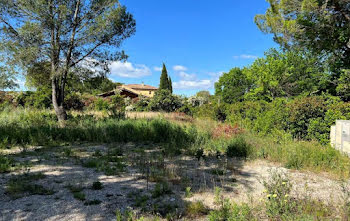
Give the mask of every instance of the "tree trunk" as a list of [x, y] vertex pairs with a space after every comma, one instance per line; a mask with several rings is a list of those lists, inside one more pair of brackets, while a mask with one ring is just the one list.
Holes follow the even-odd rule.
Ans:
[[67, 115], [64, 106], [64, 94], [61, 95], [61, 91], [62, 91], [59, 86], [60, 86], [56, 77], [53, 77], [52, 80], [52, 101], [55, 112], [59, 122], [60, 126], [63, 127], [65, 126], [65, 122], [67, 119]]

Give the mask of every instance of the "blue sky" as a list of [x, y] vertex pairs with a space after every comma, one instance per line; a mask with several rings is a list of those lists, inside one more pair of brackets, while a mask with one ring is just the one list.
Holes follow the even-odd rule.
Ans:
[[266, 12], [268, 4], [265, 0], [220, 0], [216, 1], [208, 0], [179, 0], [175, 1], [153, 0], [148, 1], [134, 0], [123, 0], [121, 1], [136, 18], [136, 34], [124, 42], [122, 47], [130, 57], [125, 64], [113, 63], [111, 78], [115, 81], [126, 83], [139, 83], [143, 82], [158, 87], [160, 74], [159, 68], [164, 62], [172, 79], [176, 94], [192, 95], [200, 90], [209, 90], [213, 93], [213, 84], [218, 78], [220, 73], [229, 71], [233, 67], [240, 67], [251, 64], [256, 57], [263, 56], [265, 50], [276, 46], [271, 35], [265, 35], [258, 29], [254, 22], [254, 15]]
[[122, 48], [129, 56], [127, 63], [113, 62], [109, 76], [113, 81], [125, 83], [142, 83], [159, 86], [160, 68], [164, 62], [173, 81], [174, 93], [189, 96], [201, 90], [209, 90], [212, 94], [214, 91], [214, 83], [222, 73], [226, 72], [235, 67], [241, 67], [251, 64], [255, 58], [263, 56], [265, 50], [276, 46], [271, 35], [265, 35], [258, 29], [254, 22], [254, 16], [265, 12], [268, 6], [266, 0], [220, 0], [216, 1], [208, 0], [178, 0], [174, 1], [164, 0], [120, 0], [133, 15], [136, 21], [136, 33], [122, 44]]

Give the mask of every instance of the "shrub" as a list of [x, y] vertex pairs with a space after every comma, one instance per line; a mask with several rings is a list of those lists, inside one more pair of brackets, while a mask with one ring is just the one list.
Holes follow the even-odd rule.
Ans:
[[26, 95], [25, 94], [24, 102], [25, 102], [24, 106], [28, 107], [32, 107], [40, 109], [43, 109], [52, 107], [51, 88], [47, 87], [38, 87], [36, 91], [34, 92], [26, 92], [30, 94]]
[[94, 102], [94, 108], [97, 112], [98, 111], [108, 110], [109, 105], [107, 100], [102, 98], [97, 98]]
[[181, 99], [178, 96], [171, 94], [172, 93], [168, 90], [158, 90], [153, 98], [149, 104], [149, 109], [153, 111], [161, 111], [172, 112], [180, 108], [182, 105]]
[[98, 181], [94, 182], [93, 181], [92, 188], [92, 189], [97, 190], [101, 190], [103, 187], [102, 183]]
[[14, 162], [13, 161], [13, 160], [5, 156], [0, 155], [0, 173], [9, 172], [10, 172], [10, 171], [12, 167]]
[[293, 136], [300, 139], [304, 139], [307, 138], [307, 135], [311, 119], [324, 118], [326, 110], [325, 102], [323, 98], [314, 96], [312, 97], [303, 97], [297, 98], [291, 102], [287, 105], [288, 115], [288, 126], [289, 126], [288, 130], [290, 130]]
[[150, 104], [150, 99], [146, 97], [142, 96], [140, 96], [136, 101], [134, 105], [133, 106], [135, 107], [136, 111], [146, 111], [148, 110], [149, 102]]
[[67, 95], [65, 99], [65, 107], [69, 110], [77, 110], [81, 111], [85, 107], [84, 103], [80, 94], [72, 92]]
[[228, 157], [242, 157], [246, 158], [247, 157], [251, 154], [252, 150], [252, 149], [251, 145], [247, 143], [243, 137], [239, 137], [232, 139], [228, 144], [226, 152], [226, 153]]

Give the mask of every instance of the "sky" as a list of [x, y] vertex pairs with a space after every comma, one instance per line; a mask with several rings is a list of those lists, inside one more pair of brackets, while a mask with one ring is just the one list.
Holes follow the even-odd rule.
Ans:
[[262, 57], [265, 51], [272, 47], [277, 47], [273, 41], [271, 35], [266, 35], [259, 30], [254, 22], [254, 16], [265, 12], [269, 4], [264, 0], [220, 0], [216, 1], [208, 0], [178, 0], [174, 1], [154, 0], [145, 1], [141, 0], [122, 0], [121, 3], [133, 14], [136, 21], [136, 34], [126, 40], [122, 46], [129, 58], [126, 63], [114, 62], [111, 67], [111, 73], [110, 78], [115, 81], [125, 83], [143, 83], [158, 87], [162, 63], [164, 62], [172, 79], [175, 94], [190, 96], [201, 90], [209, 90], [212, 94], [214, 90], [214, 83], [223, 72], [227, 72], [234, 67], [242, 67], [250, 64], [258, 57]]
[[214, 83], [223, 72], [227, 72], [234, 67], [241, 67], [251, 64], [256, 58], [264, 55], [264, 51], [277, 46], [273, 41], [271, 35], [267, 35], [261, 32], [254, 23], [254, 16], [265, 12], [269, 4], [264, 0], [171, 0], [121, 0], [121, 3], [127, 7], [128, 11], [132, 13], [136, 21], [136, 33], [124, 42], [122, 48], [130, 58], [125, 63], [119, 62], [112, 62], [109, 78], [116, 82], [127, 83], [143, 83], [158, 87], [162, 63], [164, 62], [172, 79], [175, 94], [190, 96], [201, 90], [209, 90], [213, 95], [214, 89]]

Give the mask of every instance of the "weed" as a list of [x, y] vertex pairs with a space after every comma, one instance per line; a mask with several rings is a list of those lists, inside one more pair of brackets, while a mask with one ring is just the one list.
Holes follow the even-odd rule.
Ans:
[[252, 147], [247, 143], [243, 137], [239, 137], [237, 138], [231, 139], [227, 147], [226, 153], [228, 157], [242, 157], [246, 158], [250, 155], [252, 151]]
[[98, 205], [103, 201], [97, 200], [91, 200], [87, 201], [83, 204], [86, 205], [88, 206], [89, 205]]
[[172, 192], [167, 182], [160, 182], [162, 183], [157, 183], [153, 191], [152, 196], [153, 198], [157, 198], [166, 194], [171, 194]]
[[86, 198], [85, 194], [82, 192], [73, 192], [73, 196], [74, 198], [79, 200], [84, 201]]
[[65, 147], [64, 149], [63, 147], [63, 152], [66, 157], [71, 157], [73, 153], [72, 149], [67, 147]]
[[208, 214], [209, 210], [208, 209], [202, 202], [198, 201], [196, 202], [190, 202], [186, 204], [186, 215], [190, 217], [191, 218], [199, 217], [204, 215]]
[[278, 171], [271, 171], [270, 178], [264, 182], [265, 191], [267, 200], [265, 201], [266, 203], [267, 216], [271, 217], [277, 217], [283, 214], [288, 214], [292, 212], [295, 206], [290, 197], [290, 193], [292, 188], [292, 185], [289, 179], [285, 173]]
[[222, 203], [221, 207], [217, 210], [210, 212], [209, 216], [208, 217], [210, 221], [223, 221], [230, 220], [238, 221], [255, 220], [259, 220], [255, 218], [252, 212], [252, 208], [247, 204], [243, 204], [241, 205], [233, 203], [231, 203], [228, 199], [224, 199]]
[[30, 174], [26, 173], [25, 174], [12, 177], [8, 182], [6, 186], [6, 193], [10, 195], [11, 197], [15, 198], [19, 198], [25, 196], [26, 194], [33, 195], [51, 195], [55, 192], [51, 189], [47, 189], [41, 185], [35, 184], [34, 182], [40, 179], [44, 179], [45, 175], [41, 173]]
[[14, 161], [12, 159], [5, 156], [0, 155], [0, 173], [9, 172], [10, 172], [14, 165]]
[[93, 190], [101, 190], [103, 187], [102, 183], [98, 181], [94, 181], [96, 182], [93, 182], [92, 187]]
[[215, 197], [214, 198], [214, 203], [218, 205], [222, 204], [223, 203], [223, 199], [222, 190], [220, 187], [215, 187], [214, 192]]
[[191, 191], [191, 187], [186, 187], [185, 190], [185, 197], [188, 198], [193, 196], [193, 193]]

